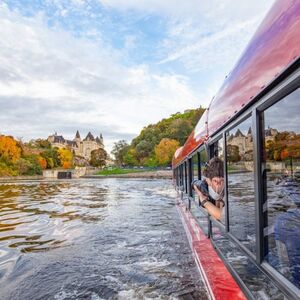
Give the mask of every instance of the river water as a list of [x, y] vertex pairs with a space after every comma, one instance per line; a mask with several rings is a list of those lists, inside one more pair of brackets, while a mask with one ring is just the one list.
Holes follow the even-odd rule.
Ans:
[[185, 233], [175, 206], [177, 195], [170, 180], [120, 179], [103, 179], [95, 180], [82, 179], [65, 181], [25, 181], [0, 183], [0, 299], [31, 299], [146, 299], [207, 299], [206, 292], [193, 259]]

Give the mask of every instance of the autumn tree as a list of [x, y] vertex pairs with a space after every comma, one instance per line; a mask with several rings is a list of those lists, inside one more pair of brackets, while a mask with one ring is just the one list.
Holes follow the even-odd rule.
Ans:
[[20, 157], [21, 155], [21, 148], [19, 147], [17, 142], [13, 137], [1, 135], [0, 138], [0, 158], [6, 162], [15, 164]]
[[38, 161], [40, 166], [42, 170], [45, 170], [47, 167], [47, 162], [45, 158], [39, 155], [38, 157]]
[[38, 139], [34, 141], [36, 142], [35, 143], [36, 147], [43, 148], [51, 148], [51, 144], [48, 140], [44, 139]]
[[18, 160], [17, 164], [18, 170], [20, 175], [41, 175], [42, 173], [42, 168], [40, 164], [39, 159], [40, 156], [35, 154], [31, 154], [23, 157], [19, 160]]
[[230, 162], [237, 162], [241, 160], [241, 157], [239, 153], [239, 147], [235, 145], [228, 144], [227, 147], [227, 160]]
[[72, 165], [73, 156], [72, 151], [66, 148], [60, 148], [57, 150], [60, 161], [60, 165], [65, 169], [67, 169], [71, 167]]
[[42, 152], [41, 151], [41, 156], [46, 159], [47, 164], [47, 168], [50, 169], [55, 168], [61, 166], [61, 162], [58, 151], [58, 148], [51, 148], [46, 150]]
[[160, 165], [166, 165], [171, 163], [172, 159], [173, 156], [176, 150], [180, 145], [178, 141], [176, 140], [165, 138], [160, 141], [160, 142], [155, 148], [155, 152], [157, 160]]
[[99, 149], [93, 150], [91, 153], [91, 155], [90, 164], [95, 167], [102, 167], [106, 165], [107, 153], [104, 149], [100, 148]]

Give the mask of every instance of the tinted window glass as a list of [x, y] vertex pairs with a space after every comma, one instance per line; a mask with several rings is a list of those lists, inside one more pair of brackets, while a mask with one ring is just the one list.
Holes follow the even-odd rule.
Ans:
[[229, 231], [238, 239], [252, 251], [255, 252], [255, 213], [254, 190], [253, 156], [253, 140], [251, 126], [251, 118], [248, 118], [226, 134], [226, 146], [227, 168], [228, 204], [229, 222]]
[[[199, 179], [198, 176], [198, 154], [196, 153], [192, 158], [192, 175], [191, 182], [195, 179]], [[192, 190], [192, 196], [195, 197], [195, 193], [193, 189]]]
[[188, 190], [187, 184], [188, 180], [188, 171], [187, 164], [185, 161], [184, 166], [184, 171], [185, 173], [184, 180], [185, 191], [187, 194]]
[[203, 172], [205, 165], [208, 160], [207, 155], [205, 149], [204, 149], [200, 151], [200, 163], [201, 179], [203, 176]]
[[264, 111], [262, 115], [263, 130], [262, 134], [264, 139], [263, 144], [263, 163], [262, 168], [263, 172], [264, 192], [264, 247], [266, 260], [277, 270], [281, 273], [300, 289], [300, 121], [299, 117], [300, 107], [300, 91], [299, 89], [294, 92]]
[[210, 152], [211, 158], [215, 156], [218, 157], [223, 160], [224, 158], [223, 140], [223, 139], [224, 138], [221, 138], [212, 145], [210, 147]]
[[198, 154], [197, 153], [192, 157], [192, 161], [193, 175], [193, 179], [198, 179]]

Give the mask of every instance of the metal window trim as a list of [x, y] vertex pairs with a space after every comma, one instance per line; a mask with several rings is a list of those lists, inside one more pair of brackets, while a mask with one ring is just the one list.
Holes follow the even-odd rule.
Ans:
[[256, 229], [256, 254], [257, 264], [261, 264], [264, 256], [263, 251], [264, 253], [264, 247], [263, 224], [263, 208], [264, 196], [262, 174], [261, 155], [262, 143], [260, 117], [257, 109], [253, 108], [252, 115], [253, 138], [253, 142], [254, 150], [253, 148], [254, 174], [254, 179], [255, 211], [255, 223], [257, 224]]
[[185, 169], [184, 174], [185, 174], [184, 178], [185, 188], [185, 193], [189, 192], [188, 191], [188, 184], [187, 186], [188, 182], [188, 168], [187, 164], [188, 166], [188, 161], [185, 161], [184, 164], [184, 171]]
[[207, 143], [207, 144], [209, 148], [217, 141], [222, 138], [223, 134], [223, 129], [220, 133], [219, 131], [216, 135], [211, 136]]
[[256, 109], [260, 112], [264, 111], [290, 94], [298, 88], [300, 87], [300, 66], [299, 68], [279, 84], [272, 90], [256, 103], [252, 107]]
[[197, 155], [196, 153], [197, 157], [198, 174], [196, 175], [198, 175], [198, 179], [201, 179], [201, 162], [200, 155], [200, 151], [197, 151]]
[[189, 158], [188, 161], [188, 174], [187, 179], [188, 177], [187, 182], [188, 186], [187, 187], [187, 192], [189, 200], [189, 209], [190, 211], [191, 203], [190, 197], [192, 197], [192, 190], [191, 186], [192, 178], [192, 158]]
[[224, 132], [228, 133], [230, 131], [239, 125], [243, 122], [247, 120], [249, 118], [251, 118], [253, 111], [253, 109], [252, 108], [247, 110], [241, 115], [226, 127], [224, 128]]
[[227, 163], [227, 141], [226, 136], [227, 132], [225, 130], [223, 133], [223, 139], [224, 157], [224, 197], [225, 207], [222, 209], [225, 209], [225, 226], [226, 232], [229, 232], [229, 211], [228, 192], [228, 182]]
[[270, 280], [277, 283], [276, 284], [280, 289], [282, 291], [289, 297], [291, 297], [291, 299], [299, 299], [300, 291], [297, 287], [279, 272], [268, 263], [264, 261], [261, 265], [261, 268], [265, 275], [272, 279]]

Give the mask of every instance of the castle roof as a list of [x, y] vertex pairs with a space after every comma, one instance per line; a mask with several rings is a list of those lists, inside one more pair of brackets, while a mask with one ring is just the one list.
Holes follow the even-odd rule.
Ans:
[[80, 139], [80, 135], [78, 129], [75, 136], [76, 139]]
[[235, 137], [244, 137], [243, 133], [239, 130], [241, 129], [238, 129], [235, 134]]
[[99, 144], [101, 144], [101, 141], [99, 137], [98, 138], [97, 136], [95, 141]]
[[66, 141], [68, 146], [77, 147], [78, 147], [76, 142], [74, 141], [66, 140], [68, 141]]
[[63, 136], [54, 135], [54, 143], [64, 143], [65, 142], [65, 138], [64, 140]]
[[95, 139], [93, 135], [92, 136], [91, 132], [89, 132], [84, 140], [85, 141], [95, 141]]

